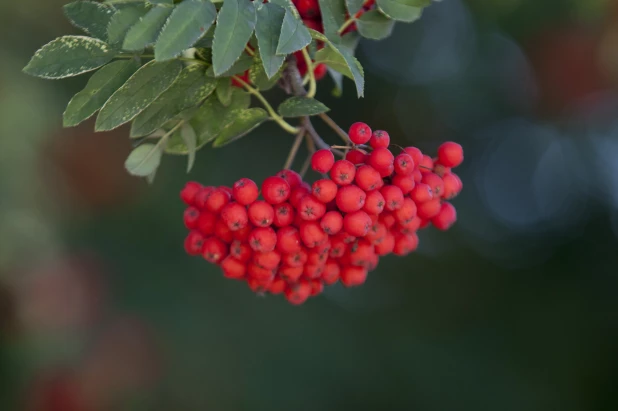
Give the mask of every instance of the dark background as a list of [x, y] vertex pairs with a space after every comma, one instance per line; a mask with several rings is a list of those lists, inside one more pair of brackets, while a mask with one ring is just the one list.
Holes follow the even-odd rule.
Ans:
[[[417, 24], [398, 24], [393, 37], [382, 42], [363, 41], [358, 53], [367, 75], [366, 98], [357, 101], [350, 82], [345, 83], [344, 98], [331, 97], [331, 80], [321, 82], [318, 98], [332, 108], [332, 115], [343, 127], [360, 120], [389, 131], [395, 143], [434, 152], [442, 140], [454, 140], [463, 144], [467, 159], [459, 171], [465, 188], [455, 202], [460, 220], [450, 232], [422, 231], [419, 251], [407, 258], [385, 257], [362, 288], [334, 287], [299, 308], [290, 306], [280, 297], [258, 298], [244, 285], [223, 279], [217, 268], [183, 254], [183, 210], [177, 193], [189, 178], [213, 185], [229, 184], [246, 175], [258, 181], [280, 170], [292, 140], [273, 125], [267, 125], [237, 143], [218, 150], [203, 148], [189, 177], [184, 173], [186, 158], [165, 156], [153, 187], [126, 175], [122, 165], [130, 149], [127, 129], [94, 135], [92, 122], [75, 129], [61, 129], [61, 115], [71, 95], [83, 87], [88, 76], [55, 82], [29, 78], [20, 72], [35, 50], [55, 37], [74, 31], [62, 16], [62, 0], [24, 0], [0, 4], [0, 410], [416, 410], [585, 411], [618, 410], [618, 3], [610, 0], [447, 0], [433, 4]], [[319, 125], [324, 138], [334, 143], [337, 137]]]

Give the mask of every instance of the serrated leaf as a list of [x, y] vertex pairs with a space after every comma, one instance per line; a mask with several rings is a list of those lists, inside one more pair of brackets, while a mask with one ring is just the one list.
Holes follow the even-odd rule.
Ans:
[[124, 6], [113, 15], [108, 25], [107, 32], [108, 40], [110, 44], [121, 46], [123, 43], [127, 33], [131, 27], [132, 27], [148, 12], [149, 8], [143, 3], [131, 3], [131, 4]]
[[424, 7], [430, 4], [432, 0], [377, 0], [377, 4], [380, 10], [381, 10], [389, 17], [394, 20], [411, 23], [418, 20], [421, 16]]
[[213, 45], [213, 66], [215, 75], [219, 76], [228, 70], [241, 55], [255, 28], [257, 19], [256, 4], [248, 0], [226, 0], [218, 14]]
[[63, 123], [64, 127], [71, 127], [76, 125], [89, 118], [104, 105], [111, 95], [127, 81], [137, 70], [140, 66], [140, 62], [134, 59], [112, 62], [99, 70], [90, 78], [85, 88], [74, 96], [69, 103], [63, 115]]
[[132, 175], [142, 177], [146, 177], [155, 172], [158, 167], [159, 167], [162, 155], [162, 151], [158, 144], [151, 144], [144, 144], [134, 149], [129, 155], [125, 162], [125, 169]]
[[339, 37], [338, 31], [345, 22], [346, 20], [346, 9], [345, 0], [319, 0], [319, 4], [322, 15], [322, 21], [324, 29], [324, 35], [332, 41], [336, 41]]
[[39, 77], [51, 79], [59, 79], [74, 76], [97, 69], [112, 60], [117, 52], [103, 41], [83, 36], [64, 36], [49, 43], [37, 51], [23, 71], [28, 74]]
[[198, 141], [197, 145], [198, 149], [216, 138], [224, 127], [223, 120], [228, 112], [237, 109], [247, 109], [250, 104], [250, 95], [240, 89], [234, 88], [232, 91], [232, 101], [228, 108], [223, 106], [215, 95], [209, 97], [200, 108], [191, 121], [192, 125], [196, 131], [198, 136]]
[[188, 150], [188, 156], [187, 173], [191, 171], [195, 162], [196, 151], [197, 139], [196, 132], [190, 124], [184, 123], [180, 131], [180, 134], [184, 143]]
[[300, 19], [301, 17], [295, 5], [292, 0], [272, 0], [268, 3], [271, 3], [279, 6], [291, 11], [295, 18]]
[[248, 109], [238, 109], [230, 111], [226, 116], [224, 120], [225, 124], [212, 146], [218, 148], [237, 140], [250, 132], [256, 128], [261, 124], [268, 119], [268, 115], [266, 111], [260, 108], [252, 108]]
[[355, 24], [357, 24], [358, 32], [365, 38], [376, 40], [380, 40], [389, 37], [392, 33], [395, 23], [395, 21], [389, 18], [377, 10], [372, 10], [362, 14]]
[[331, 43], [329, 46], [322, 49], [317, 52], [315, 58], [316, 63], [323, 63], [341, 73], [355, 82], [358, 97], [362, 97], [364, 94], [364, 73], [362, 67], [358, 61], [347, 48], [338, 46]]
[[[216, 77], [228, 77], [239, 74], [243, 73], [248, 70], [251, 66], [253, 62], [253, 58], [247, 54], [242, 54], [238, 60], [225, 72]], [[207, 75], [214, 77], [215, 75], [213, 65], [207, 71]]]
[[217, 12], [215, 7], [210, 1], [192, 0], [185, 0], [177, 6], [169, 18], [159, 37], [155, 46], [155, 60], [162, 61], [177, 57], [183, 51], [193, 46], [197, 41], [211, 26], [215, 20]]
[[365, 2], [365, 0], [345, 0], [346, 7], [350, 15], [354, 15], [359, 11], [362, 9], [363, 5]]
[[112, 17], [116, 11], [113, 7], [105, 4], [98, 3], [91, 1], [77, 1], [63, 6], [64, 13], [74, 26], [83, 30], [93, 36], [104, 41], [107, 40], [107, 28]]
[[208, 97], [214, 90], [216, 86], [216, 80], [205, 75], [205, 71], [202, 66], [192, 65], [184, 69], [172, 85], [134, 119], [131, 130], [131, 137], [136, 137], [148, 135], [152, 133], [179, 114], [192, 107], [196, 106]]
[[281, 33], [278, 44], [276, 53], [279, 55], [284, 55], [293, 53], [307, 46], [311, 41], [311, 36], [307, 28], [300, 19], [295, 18], [293, 14], [288, 10], [285, 15], [281, 28]]
[[173, 9], [168, 7], [156, 7], [151, 10], [132, 27], [128, 31], [124, 40], [122, 48], [125, 50], [138, 51], [143, 49], [155, 43], [163, 26], [173, 11]]
[[232, 84], [230, 78], [222, 78], [217, 81], [216, 93], [217, 97], [223, 106], [228, 106], [231, 104], [232, 96]]
[[180, 73], [183, 66], [181, 62], [176, 60], [165, 62], [159, 62], [151, 61], [142, 67], [119, 89], [113, 94], [100, 111], [95, 126], [96, 131], [104, 131], [111, 130], [133, 119], [161, 95], [166, 90], [171, 86]]
[[255, 31], [262, 63], [264, 68], [264, 72], [268, 78], [273, 77], [279, 70], [285, 60], [285, 56], [277, 55], [277, 47], [279, 40], [281, 29], [286, 12], [283, 8], [271, 3], [266, 3], [261, 5], [257, 12], [257, 22]]
[[327, 112], [329, 108], [314, 98], [304, 97], [291, 97], [283, 102], [278, 108], [279, 114], [284, 117], [298, 117], [311, 116]]
[[198, 40], [194, 46], [194, 47], [199, 48], [207, 48], [212, 49], [212, 45], [214, 38], [215, 25], [211, 25], [210, 29], [208, 29], [204, 35]]
[[249, 72], [249, 79], [252, 84], [259, 90], [263, 91], [271, 89], [277, 82], [280, 78], [281, 74], [280, 70], [278, 71], [270, 78], [266, 75], [263, 64], [258, 55], [256, 55], [254, 62]]

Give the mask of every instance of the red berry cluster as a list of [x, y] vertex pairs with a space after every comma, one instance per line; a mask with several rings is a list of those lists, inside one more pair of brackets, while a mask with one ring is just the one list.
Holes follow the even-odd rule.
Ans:
[[416, 231], [431, 224], [441, 230], [447, 230], [456, 220], [456, 210], [447, 200], [454, 198], [462, 189], [461, 180], [451, 170], [463, 162], [463, 150], [459, 144], [448, 142], [439, 146], [437, 158], [431, 158], [414, 147], [408, 147], [395, 154], [389, 149], [390, 139], [387, 131], [373, 131], [365, 123], [355, 123], [348, 134], [355, 147], [346, 154], [345, 159], [336, 161], [332, 151], [324, 149], [316, 152], [311, 159], [312, 169], [325, 176], [309, 185], [294, 171], [284, 170], [264, 180], [261, 187], [261, 200], [256, 182], [246, 178], [239, 180], [231, 187], [206, 187], [191, 181], [181, 190], [181, 198], [189, 206], [184, 212], [184, 223], [190, 232], [185, 241], [185, 250], [191, 255], [201, 255], [209, 262], [220, 265], [226, 278], [245, 280], [252, 290], [259, 293], [283, 294], [291, 304], [300, 304], [323, 291], [324, 286], [340, 281], [347, 287], [363, 285], [369, 272], [377, 266], [379, 257], [392, 253], [401, 257], [417, 249], [419, 240]]

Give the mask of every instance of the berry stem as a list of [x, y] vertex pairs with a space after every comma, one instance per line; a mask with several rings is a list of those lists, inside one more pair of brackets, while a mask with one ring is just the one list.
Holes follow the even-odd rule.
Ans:
[[256, 56], [255, 55], [255, 53], [248, 45], [246, 46], [245, 47], [245, 52], [252, 57]]
[[283, 169], [291, 169], [291, 168], [296, 157], [301, 144], [306, 133], [305, 129], [301, 128], [300, 132], [297, 135], [295, 139], [292, 147], [287, 158]]
[[351, 16], [348, 20], [345, 21], [339, 29], [338, 32], [339, 35], [342, 35], [345, 30], [356, 21], [356, 17], [355, 16]]
[[344, 131], [339, 126], [335, 121], [326, 114], [322, 112], [319, 116], [325, 123], [339, 135], [346, 144], [346, 145], [350, 145], [350, 140], [348, 134]]
[[306, 135], [306, 142], [308, 151], [308, 155], [300, 171], [300, 174], [303, 179], [311, 165], [311, 161], [312, 157], [316, 150], [315, 144], [312, 138], [307, 134]]
[[242, 79], [236, 75], [232, 77], [247, 90], [251, 94], [258, 98], [265, 108], [269, 114], [271, 118], [275, 121], [286, 131], [291, 134], [298, 134], [300, 130], [286, 122], [282, 117], [278, 115], [259, 90], [252, 87]]
[[330, 150], [335, 154], [343, 157], [346, 155], [341, 151], [336, 149], [332, 149], [331, 146], [326, 143], [319, 135], [313, 126], [308, 116], [302, 119], [302, 123], [306, 130], [308, 135], [311, 137], [317, 147], [321, 149], [325, 149]]
[[[312, 60], [308, 52], [306, 47], [302, 49], [302, 53], [307, 66], [307, 74], [309, 77], [309, 89], [307, 93], [307, 97], [311, 98], [315, 97], [316, 91], [317, 85], [316, 87], [316, 82]], [[303, 84], [304, 86], [304, 81]]]

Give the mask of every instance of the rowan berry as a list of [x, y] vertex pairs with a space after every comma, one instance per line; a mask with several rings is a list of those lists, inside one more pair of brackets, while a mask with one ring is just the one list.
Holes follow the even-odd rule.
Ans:
[[380, 169], [378, 169], [382, 178], [387, 178], [391, 176], [393, 174], [394, 170], [394, 165], [392, 164], [386, 168]]
[[275, 295], [282, 294], [287, 286], [287, 282], [281, 278], [275, 278], [268, 289], [268, 293]]
[[274, 278], [275, 274], [273, 270], [261, 266], [253, 262], [248, 265], [247, 271], [250, 277], [259, 281], [263, 285], [267, 285], [271, 283]]
[[367, 213], [361, 210], [352, 213], [346, 214], [344, 218], [344, 228], [347, 233], [352, 236], [358, 237], [362, 237], [366, 235], [369, 231], [372, 225], [371, 219]]
[[230, 255], [225, 258], [221, 263], [221, 267], [226, 278], [235, 279], [241, 279], [245, 277], [246, 269], [246, 265], [242, 262], [236, 259]]
[[200, 190], [197, 193], [194, 198], [193, 203], [197, 208], [201, 210], [205, 210], [206, 208], [206, 202], [211, 193], [215, 190], [215, 187], [209, 186], [208, 187], [204, 187]]
[[316, 296], [322, 293], [324, 289], [324, 284], [319, 280], [312, 280], [310, 283], [311, 287], [311, 291], [310, 295], [312, 296]]
[[446, 142], [439, 146], [438, 151], [438, 159], [439, 163], [447, 167], [454, 168], [458, 166], [462, 163], [464, 158], [462, 146], [456, 143], [452, 142]]
[[221, 218], [227, 225], [230, 230], [235, 231], [239, 230], [247, 226], [248, 222], [248, 217], [246, 208], [242, 205], [236, 202], [232, 202], [225, 205], [221, 211]]
[[387, 148], [382, 147], [373, 150], [369, 156], [368, 160], [368, 164], [379, 170], [387, 169], [392, 166], [394, 161], [394, 157], [391, 151]]
[[229, 203], [231, 199], [231, 195], [225, 190], [221, 188], [217, 188], [211, 191], [206, 200], [206, 209], [210, 211], [218, 214], [222, 209], [225, 205]]
[[196, 228], [199, 220], [200, 215], [200, 211], [195, 207], [190, 207], [185, 210], [183, 217], [184, 223], [186, 227], [187, 228], [191, 230]]
[[417, 205], [417, 214], [420, 218], [425, 220], [429, 220], [434, 217], [439, 213], [441, 208], [441, 204], [440, 199], [436, 198]]
[[337, 206], [342, 212], [347, 213], [354, 212], [362, 209], [365, 204], [366, 197], [366, 193], [362, 189], [355, 185], [348, 185], [340, 188], [338, 192], [337, 191], [336, 202]]
[[319, 264], [306, 264], [303, 269], [303, 277], [307, 280], [320, 278], [323, 271], [324, 266]]
[[313, 170], [319, 173], [325, 174], [329, 172], [333, 166], [335, 162], [334, 154], [330, 150], [326, 149], [320, 149], [313, 154], [311, 160], [311, 165]]
[[258, 227], [267, 227], [271, 225], [275, 216], [275, 212], [273, 206], [265, 201], [258, 200], [250, 205], [248, 209], [248, 217], [252, 224]]
[[277, 177], [280, 177], [286, 181], [291, 189], [293, 189], [300, 185], [302, 182], [302, 177], [296, 172], [292, 170], [286, 169], [284, 169], [276, 174]]
[[379, 148], [387, 148], [390, 144], [390, 138], [389, 134], [385, 131], [381, 130], [376, 130], [378, 131], [374, 131], [369, 141], [369, 145], [374, 149]]
[[393, 211], [399, 209], [403, 204], [404, 196], [402, 190], [398, 187], [394, 185], [385, 185], [380, 191], [384, 197], [385, 201], [385, 209], [389, 211]]
[[321, 228], [329, 235], [334, 235], [338, 234], [341, 230], [343, 226], [343, 217], [340, 212], [336, 211], [328, 211], [322, 218], [320, 222]]
[[202, 188], [202, 184], [192, 181], [186, 183], [186, 184], [179, 194], [183, 202], [188, 205], [193, 205], [193, 202], [196, 195]]
[[272, 176], [265, 179], [262, 185], [262, 195], [267, 202], [274, 205], [279, 204], [285, 202], [289, 198], [291, 189], [288, 183], [284, 179], [280, 177]]
[[294, 283], [298, 281], [303, 274], [304, 268], [303, 264], [298, 266], [282, 266], [279, 270], [279, 275], [286, 281], [290, 283]]
[[433, 172], [434, 164], [433, 159], [427, 155], [423, 155], [423, 157], [419, 163], [416, 163], [418, 167], [419, 170], [422, 174], [431, 173]]
[[405, 153], [403, 153], [396, 156], [394, 160], [394, 170], [397, 174], [404, 175], [410, 175], [414, 170], [415, 165], [413, 160], [411, 156]]
[[325, 204], [318, 200], [312, 195], [307, 195], [299, 202], [298, 211], [299, 214], [302, 219], [308, 221], [315, 221], [321, 218], [326, 212], [326, 208]]
[[400, 188], [404, 196], [409, 194], [414, 188], [416, 184], [412, 176], [406, 176], [397, 174], [392, 177], [392, 184]]
[[439, 176], [431, 172], [423, 174], [422, 183], [426, 184], [430, 186], [433, 193], [435, 197], [441, 197], [444, 191], [444, 184], [443, 180]]
[[342, 268], [340, 272], [340, 280], [344, 286], [348, 287], [359, 286], [365, 283], [367, 276], [367, 270], [362, 267], [351, 266], [347, 266]]
[[289, 202], [293, 207], [297, 208], [299, 203], [302, 198], [311, 193], [311, 188], [308, 184], [304, 183], [301, 184], [301, 185], [292, 190], [290, 195]]
[[322, 229], [318, 223], [314, 221], [307, 221], [302, 223], [300, 227], [300, 235], [302, 240], [306, 247], [311, 248], [319, 245], [323, 243], [327, 240], [327, 235]]
[[370, 139], [372, 135], [372, 131], [370, 127], [366, 124], [361, 122], [358, 122], [351, 125], [348, 135], [353, 144], [359, 145], [366, 144]]
[[294, 227], [290, 226], [286, 226], [277, 230], [277, 244], [276, 246], [277, 250], [284, 254], [288, 254], [300, 251], [301, 249], [301, 244], [300, 235], [298, 229]]
[[247, 178], [243, 178], [234, 183], [232, 189], [233, 193], [233, 197], [236, 202], [243, 205], [248, 205], [252, 203], [258, 199], [259, 191], [257, 185], [253, 180]]
[[415, 147], [406, 147], [405, 149], [404, 147], [404, 152], [412, 157], [414, 164], [418, 166], [423, 158], [423, 154], [421, 150]]
[[274, 215], [273, 224], [279, 228], [288, 226], [292, 224], [295, 218], [295, 213], [294, 209], [290, 203], [285, 202], [281, 204], [274, 206]]
[[284, 256], [284, 261], [285, 265], [292, 267], [301, 267], [307, 262], [308, 256], [307, 252], [302, 249], [301, 250]]
[[220, 239], [226, 243], [231, 243], [234, 239], [234, 233], [222, 219], [218, 218], [215, 223], [214, 230], [213, 234]]
[[318, 0], [293, 0], [299, 13], [303, 19], [311, 19], [316, 18], [320, 16], [320, 9], [319, 5]]
[[203, 243], [202, 252], [203, 257], [208, 261], [214, 264], [219, 264], [228, 254], [228, 248], [226, 244], [220, 239], [216, 237], [210, 237], [205, 239]]
[[333, 285], [339, 280], [340, 268], [339, 264], [333, 260], [328, 260], [326, 263], [322, 272], [322, 281], [327, 285]]
[[337, 192], [337, 186], [332, 180], [328, 179], [321, 179], [314, 182], [312, 186], [312, 190], [313, 196], [321, 202], [325, 204], [330, 202], [336, 198]]
[[194, 230], [189, 232], [189, 233], [185, 239], [184, 246], [186, 252], [190, 255], [199, 255], [202, 249], [204, 241], [204, 236], [198, 231]]
[[314, 66], [314, 76], [317, 81], [318, 81], [324, 78], [328, 72], [328, 68], [326, 64], [322, 63], [320, 63]]
[[277, 243], [277, 236], [274, 230], [270, 227], [255, 227], [249, 236], [249, 244], [251, 248], [255, 251], [265, 253], [274, 250]]
[[452, 173], [447, 173], [442, 177], [444, 185], [443, 197], [448, 200], [455, 198], [458, 195], [462, 188], [462, 182], [456, 174]]
[[392, 253], [395, 245], [395, 237], [392, 233], [387, 231], [387, 232], [383, 239], [379, 243], [375, 244], [375, 250], [376, 254], [380, 256], [384, 256]]
[[432, 224], [438, 229], [444, 231], [448, 230], [456, 221], [457, 217], [456, 210], [452, 204], [448, 202], [443, 202], [440, 210], [438, 214], [431, 219]]
[[304, 303], [309, 297], [311, 293], [311, 286], [306, 280], [302, 280], [295, 284], [288, 285], [284, 293], [285, 297], [291, 304], [295, 305], [299, 305]]
[[400, 256], [404, 256], [416, 250], [418, 246], [419, 240], [417, 235], [418, 234], [414, 233], [409, 235], [399, 234], [395, 234], [395, 244], [393, 250], [393, 254]]
[[281, 260], [280, 254], [274, 251], [264, 252], [265, 253], [257, 252], [253, 254], [253, 262], [261, 267], [272, 270], [278, 267]]
[[340, 186], [344, 186], [350, 184], [354, 181], [356, 170], [355, 166], [352, 162], [345, 160], [340, 160], [335, 162], [330, 172], [330, 176], [332, 180]]
[[363, 210], [370, 214], [379, 215], [384, 209], [385, 205], [385, 201], [384, 197], [379, 190], [375, 190], [368, 193], [367, 194]]
[[402, 207], [395, 211], [393, 213], [398, 223], [403, 225], [409, 223], [416, 216], [417, 212], [417, 207], [415, 202], [410, 198], [404, 198]]
[[345, 159], [349, 161], [355, 165], [359, 165], [365, 163], [368, 157], [367, 153], [364, 151], [360, 149], [353, 149], [349, 151], [348, 151], [345, 157]]
[[254, 227], [252, 224], [248, 223], [242, 228], [232, 232], [234, 241], [235, 240], [241, 241], [245, 242], [248, 241], [249, 236]]
[[252, 255], [252, 251], [250, 247], [247, 243], [237, 240], [235, 240], [230, 246], [230, 255], [235, 258], [235, 259], [244, 263], [250, 260]]
[[420, 204], [428, 201], [433, 199], [434, 195], [431, 188], [428, 184], [418, 183], [411, 192], [410, 196], [414, 201], [415, 203]]
[[362, 165], [357, 169], [355, 177], [355, 182], [358, 187], [365, 191], [369, 191], [381, 188], [384, 183], [380, 174], [374, 167], [367, 165]]

